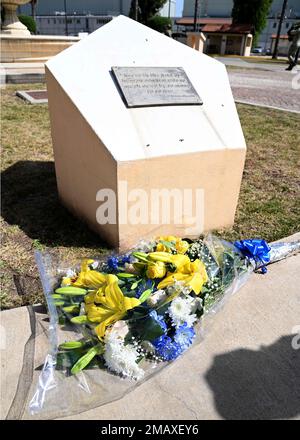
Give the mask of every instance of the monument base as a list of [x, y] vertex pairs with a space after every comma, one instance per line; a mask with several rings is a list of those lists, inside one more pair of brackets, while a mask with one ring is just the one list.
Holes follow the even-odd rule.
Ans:
[[3, 32], [1, 34], [1, 62], [25, 62], [30, 59], [30, 62], [34, 62], [36, 59], [38, 63], [42, 59], [46, 60], [57, 54], [80, 40], [80, 37], [42, 35], [13, 35]]

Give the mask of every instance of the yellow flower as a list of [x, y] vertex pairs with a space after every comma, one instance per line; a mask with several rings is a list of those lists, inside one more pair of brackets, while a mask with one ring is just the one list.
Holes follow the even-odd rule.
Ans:
[[201, 291], [202, 287], [208, 280], [208, 278], [204, 264], [198, 259], [193, 262], [190, 261], [178, 267], [174, 273], [168, 273], [167, 277], [158, 284], [158, 289], [162, 289], [170, 285], [174, 284], [175, 280], [179, 281], [183, 281], [186, 285], [191, 287], [194, 292], [198, 295]]
[[[123, 318], [127, 310], [129, 310], [139, 305], [140, 303], [139, 299], [133, 298], [125, 297], [118, 285], [118, 278], [114, 275], [107, 275], [106, 286], [103, 293], [102, 291], [98, 296], [98, 292], [86, 295], [85, 300], [85, 310], [89, 321], [96, 323], [100, 323], [94, 329], [99, 339], [103, 338], [107, 327], [112, 324]], [[98, 300], [96, 305], [94, 301], [94, 299]]]
[[175, 244], [178, 238], [179, 237], [173, 236], [161, 236], [157, 238], [158, 243], [156, 247], [156, 251], [161, 252], [171, 252], [171, 249], [167, 246], [166, 246], [160, 241], [170, 242]]
[[61, 284], [63, 286], [68, 286], [72, 284], [72, 279], [69, 277], [63, 277]]
[[156, 262], [149, 262], [146, 273], [146, 276], [151, 279], [158, 278], [163, 278], [166, 274], [166, 267], [164, 263], [162, 262], [158, 261]]
[[185, 254], [189, 247], [189, 246], [188, 242], [183, 240], [179, 237], [173, 236], [166, 236], [162, 237], [157, 237], [158, 243], [156, 247], [156, 251], [161, 252], [168, 252], [170, 253], [172, 249], [168, 246], [163, 243], [163, 242], [167, 242], [173, 244], [173, 248], [180, 254]]
[[189, 243], [187, 241], [179, 239], [176, 243], [175, 248], [176, 246], [176, 251], [180, 254], [185, 254], [189, 248]]
[[167, 252], [153, 252], [148, 254], [148, 258], [153, 261], [160, 261], [166, 263], [170, 263], [176, 266], [177, 269], [190, 261], [188, 257], [189, 256], [178, 254], [171, 254]]
[[99, 272], [90, 268], [89, 265], [93, 263], [94, 260], [84, 260], [81, 266], [81, 270], [76, 280], [77, 281], [72, 282], [72, 285], [78, 287], [86, 287], [92, 289], [96, 289], [102, 287], [105, 283], [106, 279], [106, 275]]
[[149, 254], [149, 259], [156, 261], [161, 261], [165, 263], [172, 263], [176, 268], [175, 272], [169, 272], [166, 278], [161, 281], [158, 285], [158, 289], [162, 289], [170, 285], [174, 284], [175, 281], [183, 281], [187, 285], [191, 287], [196, 294], [199, 294], [201, 290], [203, 285], [207, 282], [208, 278], [204, 264], [198, 259], [193, 262], [191, 262], [188, 256], [184, 255], [173, 255], [166, 252], [154, 252]]

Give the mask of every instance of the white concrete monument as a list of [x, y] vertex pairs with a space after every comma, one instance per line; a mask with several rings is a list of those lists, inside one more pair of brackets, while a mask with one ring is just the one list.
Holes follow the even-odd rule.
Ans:
[[65, 50], [46, 63], [46, 73], [53, 143], [58, 189], [61, 200], [73, 213], [84, 220], [114, 247], [127, 248], [142, 238], [165, 234], [177, 234], [183, 236], [195, 236], [203, 231], [229, 226], [233, 224], [243, 170], [246, 147], [225, 66], [213, 59], [123, 16], [119, 16], [75, 45]]

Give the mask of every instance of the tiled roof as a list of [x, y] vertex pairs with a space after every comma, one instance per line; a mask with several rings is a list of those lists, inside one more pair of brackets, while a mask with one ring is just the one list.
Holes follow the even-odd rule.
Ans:
[[220, 25], [214, 24], [205, 24], [201, 29], [202, 32], [223, 33], [243, 34], [247, 34], [252, 32], [252, 27], [251, 25], [243, 24], [239, 25], [239, 24], [230, 25], [232, 24], [218, 24]]
[[[232, 18], [223, 18], [201, 17], [197, 19], [197, 24], [231, 24], [232, 22]], [[181, 25], [190, 25], [194, 24], [194, 18], [192, 17], [183, 17], [176, 19], [176, 24]]]

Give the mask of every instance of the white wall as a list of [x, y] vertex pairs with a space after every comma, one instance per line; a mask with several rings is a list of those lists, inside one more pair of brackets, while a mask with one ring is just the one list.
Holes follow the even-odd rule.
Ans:
[[[85, 14], [89, 13], [97, 15], [120, 15], [118, 14], [128, 15], [131, 3], [131, 0], [66, 0], [67, 9], [67, 13], [72, 14], [75, 12], [78, 14]], [[37, 7], [37, 15], [53, 15], [55, 11], [64, 11], [64, 0], [39, 0]], [[30, 14], [31, 9], [30, 5], [25, 5], [20, 7], [22, 13]]]

